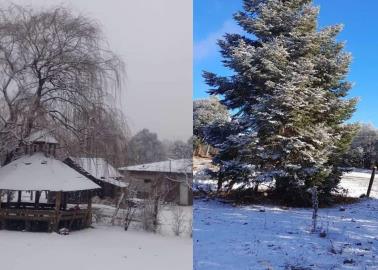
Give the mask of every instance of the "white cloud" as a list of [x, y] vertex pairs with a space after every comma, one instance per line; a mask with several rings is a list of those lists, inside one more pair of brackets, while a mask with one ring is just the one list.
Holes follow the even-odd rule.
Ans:
[[202, 60], [215, 54], [219, 49], [217, 45], [217, 41], [222, 38], [225, 33], [242, 33], [242, 29], [232, 20], [227, 20], [220, 29], [215, 32], [210, 33], [207, 37], [194, 43], [194, 56], [195, 60]]

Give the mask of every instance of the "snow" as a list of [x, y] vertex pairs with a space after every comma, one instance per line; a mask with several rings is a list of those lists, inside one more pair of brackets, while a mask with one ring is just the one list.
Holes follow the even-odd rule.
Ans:
[[[112, 206], [100, 204], [93, 204], [94, 217], [100, 210], [104, 218], [88, 229], [71, 232], [70, 235], [65, 236], [54, 233], [41, 233], [19, 232], [0, 230], [0, 253], [1, 269], [13, 270], [26, 269], [32, 269], [47, 270], [54, 269], [58, 270], [77, 269], [102, 270], [106, 269], [117, 270], [131, 269], [140, 270], [150, 269], [159, 270], [193, 270], [193, 250], [192, 239], [188, 233], [179, 237], [173, 236], [172, 227], [173, 218], [172, 213], [172, 205], [164, 205], [159, 218], [161, 225], [157, 234], [151, 233], [139, 229], [136, 223], [132, 223], [128, 231], [123, 230], [122, 226], [111, 226], [109, 222], [115, 210]], [[185, 214], [186, 221], [191, 222], [192, 214], [192, 207], [180, 206]], [[117, 213], [122, 217], [122, 209]]]
[[192, 160], [190, 159], [179, 159], [177, 160], [170, 160], [158, 162], [144, 164], [124, 167], [119, 168], [120, 171], [135, 171], [154, 172], [158, 172], [179, 173], [191, 173], [192, 171]]
[[71, 157], [70, 159], [73, 161], [84, 170], [96, 178], [100, 181], [106, 182], [122, 188], [128, 186], [123, 182], [118, 179], [123, 177], [118, 171], [103, 158], [77, 158]]
[[0, 231], [0, 237], [1, 241], [0, 250], [1, 269], [14, 270], [25, 269], [54, 270], [80, 269], [99, 270], [109, 269], [114, 270], [122, 270], [126, 269], [145, 270], [151, 269], [158, 270], [192, 270], [192, 238], [168, 237], [155, 234], [135, 231], [124, 231], [121, 227], [95, 226], [94, 228], [75, 232], [65, 236], [59, 234]]
[[353, 269], [364, 269], [369, 270], [378, 269], [378, 199], [369, 199], [353, 205], [344, 205], [345, 211], [340, 211], [339, 207], [320, 209], [318, 225], [328, 233], [323, 239], [318, 233], [310, 233], [312, 211], [308, 209], [287, 209], [271, 206], [252, 205], [252, 206], [235, 207], [215, 201], [195, 200], [193, 240], [195, 244], [194, 255], [194, 270], [233, 269]]
[[[180, 235], [183, 237], [190, 238], [192, 231], [192, 222], [193, 210], [192, 206], [181, 206], [168, 204], [163, 206], [159, 213], [158, 220], [159, 224], [158, 233], [165, 236], [174, 236], [173, 228], [174, 224], [174, 211], [176, 207], [180, 208], [182, 212], [183, 221], [182, 226], [182, 232]], [[101, 214], [101, 220], [97, 222], [103, 225], [104, 224], [110, 224], [111, 219], [115, 212], [116, 208], [112, 206], [99, 204], [92, 204], [94, 215]], [[119, 209], [117, 216], [114, 223], [121, 226], [122, 221], [124, 218], [125, 214], [123, 209]], [[135, 213], [134, 221], [129, 225], [134, 229], [140, 229], [141, 225], [137, 220], [138, 218], [138, 209]]]
[[[364, 170], [354, 169], [354, 171], [347, 173], [344, 174], [341, 181], [341, 187], [346, 188], [348, 191], [348, 196], [353, 197], [358, 197], [363, 194], [366, 194], [371, 176], [371, 170]], [[370, 197], [378, 199], [378, 175], [376, 175], [372, 188]]]
[[[371, 176], [372, 171], [367, 169], [352, 168], [352, 171], [343, 174], [340, 184], [340, 187], [346, 190], [349, 197], [359, 198], [362, 194], [366, 194]], [[193, 161], [193, 166], [194, 184], [193, 188], [196, 190], [200, 189], [210, 191], [215, 191], [217, 188], [217, 183], [214, 179], [210, 179], [208, 175], [206, 175], [206, 169], [210, 169], [215, 172], [218, 168], [211, 164], [211, 160], [207, 158], [198, 158], [196, 157]], [[371, 192], [370, 197], [378, 199], [378, 172], [373, 183]], [[261, 185], [260, 188], [261, 189], [269, 187], [269, 182], [267, 186]], [[242, 185], [235, 185], [234, 188], [236, 189]]]
[[32, 155], [26, 155], [0, 168], [0, 189], [7, 190], [20, 190], [29, 191], [33, 190], [60, 191], [71, 191], [88, 190], [100, 188], [97, 184], [87, 178], [65, 164], [61, 161], [53, 158], [47, 157], [42, 153], [36, 153]]
[[51, 132], [46, 130], [42, 130], [32, 133], [26, 140], [26, 141], [31, 142], [41, 142], [45, 143], [58, 144], [58, 142], [53, 136], [49, 134]]
[[[312, 215], [312, 209], [285, 208], [277, 206], [256, 205], [244, 206], [236, 206], [206, 199], [194, 201], [194, 209], [193, 240], [195, 244], [194, 255], [194, 269], [199, 270], [223, 269], [227, 270], [262, 269], [344, 269], [367, 270], [378, 269], [378, 196], [378, 180], [376, 179], [372, 187], [371, 198], [352, 205], [344, 205], [341, 212], [339, 206], [319, 210], [318, 229], [326, 231], [326, 237], [322, 238], [318, 233], [311, 233]], [[340, 186], [348, 191], [348, 196], [358, 197], [362, 194], [366, 194], [372, 170], [355, 169], [343, 175]], [[204, 174], [205, 169], [209, 168], [213, 169], [209, 159], [194, 159], [195, 188], [206, 190], [216, 190], [216, 182]]]

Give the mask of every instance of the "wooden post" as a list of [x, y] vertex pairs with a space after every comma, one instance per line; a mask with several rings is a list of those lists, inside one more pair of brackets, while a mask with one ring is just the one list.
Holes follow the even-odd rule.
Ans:
[[374, 166], [372, 172], [368, 188], [367, 193], [367, 197], [371, 196], [370, 195], [371, 190], [374, 180], [375, 176], [376, 166]]
[[35, 200], [35, 209], [38, 209], [39, 205], [39, 204], [41, 193], [40, 191], [36, 191]]
[[7, 193], [7, 203], [8, 205], [11, 201], [11, 191], [8, 190]]
[[92, 220], [92, 191], [88, 191], [88, 198], [87, 215], [86, 225], [88, 228], [91, 224]]
[[62, 196], [62, 192], [60, 191], [58, 192], [56, 192], [55, 212], [54, 221], [54, 230], [57, 231], [58, 231], [59, 227], [60, 217], [60, 211]]
[[318, 214], [317, 216], [318, 208], [318, 194], [317, 187], [315, 186], [311, 188], [312, 200], [313, 211], [312, 220], [312, 232], [316, 232], [317, 228], [317, 220]]
[[[20, 208], [21, 202], [22, 191], [18, 191], [17, 206], [19, 208]], [[26, 225], [26, 221], [25, 224], [25, 228], [27, 231], [29, 227], [27, 226]]]
[[0, 188], [0, 230], [2, 230], [3, 226], [2, 216], [1, 212], [2, 200], [2, 191]]
[[21, 202], [22, 191], [18, 191], [18, 200], [17, 201], [19, 205]]
[[67, 201], [68, 195], [67, 193], [63, 193], [62, 208], [65, 212], [67, 209]]

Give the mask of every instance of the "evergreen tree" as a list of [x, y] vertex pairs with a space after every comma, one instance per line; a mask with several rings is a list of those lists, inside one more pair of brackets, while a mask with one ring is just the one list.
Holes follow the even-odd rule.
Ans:
[[174, 159], [190, 159], [192, 156], [192, 144], [187, 143], [180, 140], [177, 140], [169, 144], [167, 151], [168, 155], [169, 158]]
[[317, 25], [318, 7], [313, 6], [312, 0], [244, 0], [244, 10], [234, 15], [235, 20], [246, 31], [245, 35], [227, 34], [219, 43], [224, 65], [233, 71], [233, 75], [224, 77], [208, 72], [204, 72], [204, 78], [210, 87], [209, 94], [223, 97], [220, 102], [235, 112], [226, 133], [211, 136], [221, 151], [214, 160], [228, 176], [221, 181], [231, 183], [242, 182], [248, 184], [275, 180], [276, 190], [283, 195], [303, 195], [306, 188], [316, 185], [321, 192], [329, 193], [338, 182], [332, 176], [337, 169], [337, 158], [350, 142], [354, 129], [342, 123], [352, 116], [357, 100], [345, 98], [352, 85], [346, 79], [351, 59], [350, 54], [344, 52], [344, 44], [335, 39], [342, 29], [341, 25], [332, 26], [319, 30]]
[[133, 136], [128, 143], [127, 155], [128, 159], [128, 165], [142, 164], [166, 160], [167, 156], [166, 152], [162, 143], [158, 138], [157, 134], [151, 132], [147, 129], [143, 129]]
[[220, 103], [218, 98], [212, 97], [208, 99], [199, 99], [193, 101], [193, 142], [194, 154], [198, 154], [198, 152], [201, 152], [201, 149], [206, 148], [206, 152], [210, 151], [206, 136], [207, 130], [212, 127], [222, 125], [230, 120], [230, 115], [226, 107]]

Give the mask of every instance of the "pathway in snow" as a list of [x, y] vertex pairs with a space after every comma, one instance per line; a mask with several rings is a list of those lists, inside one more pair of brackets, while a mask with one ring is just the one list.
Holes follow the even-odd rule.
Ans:
[[34, 269], [43, 270], [60, 270], [75, 269], [88, 270], [123, 270], [127, 269], [136, 270], [152, 269], [157, 270], [192, 270], [192, 238], [166, 237], [150, 233], [130, 231], [125, 232], [121, 227], [101, 227], [74, 232], [70, 235], [64, 236], [53, 233], [37, 233], [0, 231], [0, 268], [6, 270]]
[[328, 232], [324, 239], [317, 234], [310, 234], [311, 220], [311, 209], [283, 209], [271, 206], [267, 207], [259, 206], [235, 207], [214, 201], [196, 200], [194, 210], [194, 229], [193, 233], [194, 249], [194, 270], [212, 270], [221, 269], [225, 270], [264, 269], [359, 269], [378, 269], [378, 200], [372, 199], [352, 205], [345, 206], [345, 211], [341, 211], [338, 207], [319, 210], [319, 225]]

